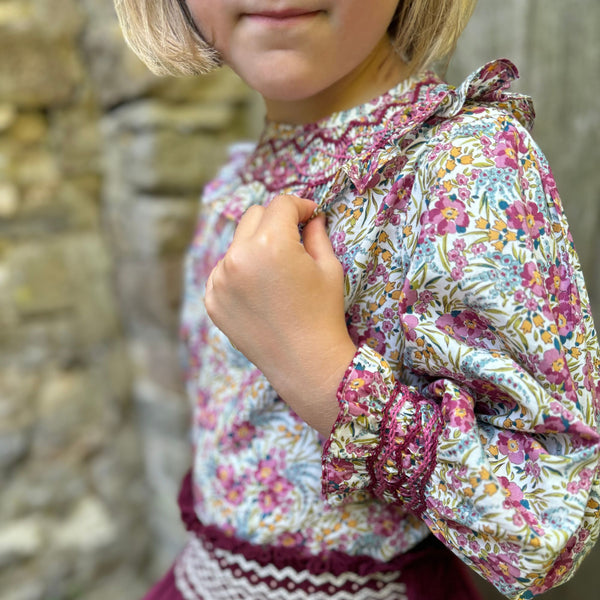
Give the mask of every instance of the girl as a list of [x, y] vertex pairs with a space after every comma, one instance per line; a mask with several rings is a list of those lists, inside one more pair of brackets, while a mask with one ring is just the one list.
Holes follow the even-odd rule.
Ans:
[[582, 276], [549, 167], [528, 133], [534, 113], [529, 99], [505, 91], [518, 73], [507, 60], [486, 65], [455, 90], [425, 68], [448, 55], [473, 9], [470, 0], [117, 0], [116, 4], [128, 43], [158, 72], [198, 73], [224, 62], [264, 97], [268, 117], [258, 145], [235, 147], [227, 165], [205, 191], [197, 232], [189, 253], [182, 332], [189, 356], [188, 387], [194, 408], [194, 465], [179, 498], [191, 539], [165, 578], [148, 594], [150, 599], [294, 598], [471, 599], [477, 597], [454, 554], [511, 598], [528, 599], [568, 579], [598, 537], [600, 499], [599, 456], [600, 356]]

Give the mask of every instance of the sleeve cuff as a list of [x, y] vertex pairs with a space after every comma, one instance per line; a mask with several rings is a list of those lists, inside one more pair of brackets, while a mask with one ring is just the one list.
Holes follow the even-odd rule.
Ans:
[[362, 346], [357, 352], [346, 372], [338, 390], [339, 414], [323, 452], [323, 492], [329, 503], [334, 504], [362, 501], [374, 496], [389, 503], [399, 504], [415, 514], [421, 514], [424, 509], [424, 489], [435, 465], [437, 441], [442, 428], [441, 412], [437, 404], [424, 398], [414, 390], [396, 382], [390, 367], [383, 357], [368, 347]]

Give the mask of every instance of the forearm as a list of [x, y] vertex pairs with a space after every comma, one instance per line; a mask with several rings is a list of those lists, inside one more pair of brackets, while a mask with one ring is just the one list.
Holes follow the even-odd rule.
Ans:
[[338, 416], [339, 406], [337, 394], [344, 375], [356, 352], [356, 348], [349, 336], [340, 336], [339, 341], [331, 338], [316, 341], [305, 335], [298, 344], [282, 349], [276, 360], [260, 368], [279, 395], [298, 416], [319, 432], [325, 438], [329, 437], [332, 428]]

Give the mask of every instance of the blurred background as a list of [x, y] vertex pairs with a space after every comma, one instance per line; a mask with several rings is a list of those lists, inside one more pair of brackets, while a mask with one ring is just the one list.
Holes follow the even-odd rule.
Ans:
[[[201, 79], [157, 78], [148, 73], [122, 42], [110, 0], [0, 0], [0, 600], [137, 600], [174, 557], [184, 540], [175, 503], [178, 482], [190, 463], [187, 436], [188, 407], [183, 391], [177, 346], [182, 257], [193, 230], [199, 192], [224, 158], [226, 146], [236, 139], [257, 137], [262, 121], [261, 103], [226, 69]], [[447, 77], [455, 84], [488, 59], [505, 56], [517, 63], [523, 77], [517, 88], [535, 97], [538, 115], [535, 136], [553, 166], [587, 279], [597, 323], [600, 319], [600, 153], [600, 3], [596, 0], [482, 0], [451, 64]], [[571, 583], [544, 597], [564, 600], [598, 597], [600, 554], [597, 549]], [[481, 582], [487, 600], [501, 597]]]

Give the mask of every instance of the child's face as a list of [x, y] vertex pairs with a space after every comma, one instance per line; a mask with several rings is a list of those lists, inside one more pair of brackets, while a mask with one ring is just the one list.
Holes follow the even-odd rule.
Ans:
[[301, 101], [315, 96], [331, 87], [342, 78], [362, 69], [376, 69], [382, 65], [373, 59], [375, 49], [388, 48], [387, 31], [399, 0], [187, 0], [188, 5], [205, 39], [219, 50], [227, 64], [268, 100], [291, 102]]

